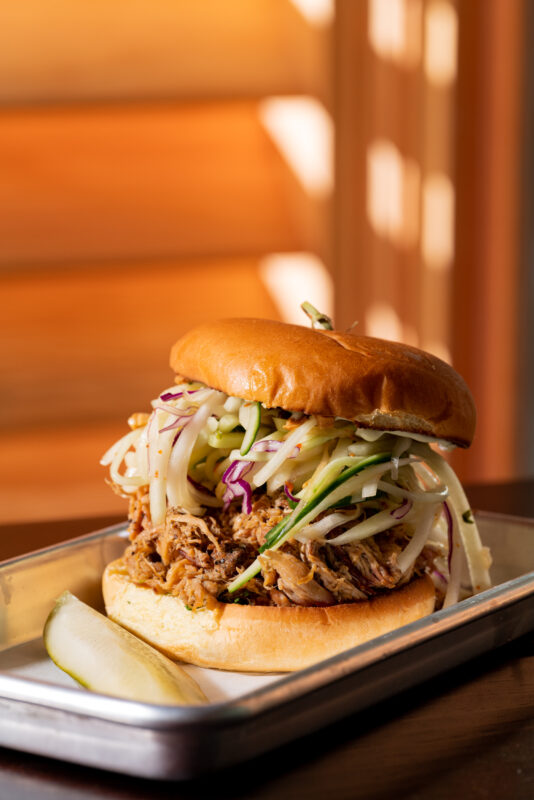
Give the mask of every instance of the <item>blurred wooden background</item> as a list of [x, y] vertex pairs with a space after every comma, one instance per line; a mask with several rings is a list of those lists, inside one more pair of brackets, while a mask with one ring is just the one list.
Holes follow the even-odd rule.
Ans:
[[0, 483], [5, 521], [119, 513], [125, 505], [106, 488], [98, 457], [124, 431], [129, 412], [142, 409], [173, 379], [166, 362], [172, 342], [198, 320], [235, 315], [295, 319], [299, 303], [308, 298], [332, 313], [341, 329], [358, 319], [360, 331], [415, 343], [453, 362], [470, 382], [479, 408], [479, 432], [471, 452], [458, 456], [457, 469], [468, 480], [502, 480], [525, 471], [518, 428], [521, 387], [518, 343], [523, 335], [518, 309], [523, 286], [519, 198], [523, 163], [521, 102], [525, 91], [525, 0], [202, 0], [20, 0], [0, 0], [0, 257], [2, 339], [0, 343], [2, 456]]

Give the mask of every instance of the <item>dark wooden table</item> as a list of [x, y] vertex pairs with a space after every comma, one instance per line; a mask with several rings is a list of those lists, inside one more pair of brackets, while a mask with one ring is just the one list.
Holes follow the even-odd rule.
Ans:
[[[120, 776], [28, 755], [0, 748], [0, 800], [20, 800], [28, 798], [79, 800], [87, 798], [218, 798], [248, 798], [278, 800], [289, 798], [345, 800], [399, 798], [443, 800], [481, 798], [534, 799], [534, 633], [507, 645], [386, 702], [236, 768], [190, 782], [160, 783]], [[98, 519], [6, 527], [0, 531], [0, 559], [79, 535], [114, 521]], [[468, 492], [473, 507], [534, 518], [534, 480], [506, 485], [474, 487]]]

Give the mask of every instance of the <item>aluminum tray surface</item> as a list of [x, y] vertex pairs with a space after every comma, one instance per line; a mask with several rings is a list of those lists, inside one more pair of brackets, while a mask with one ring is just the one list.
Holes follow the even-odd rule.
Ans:
[[119, 555], [125, 547], [125, 525], [117, 526], [0, 564], [0, 745], [127, 774], [163, 779], [188, 778], [247, 759], [342, 718], [534, 629], [534, 521], [482, 513], [476, 516], [484, 543], [490, 546], [495, 564], [492, 569], [493, 589], [299, 672], [286, 675], [251, 675], [188, 667], [211, 701], [204, 707], [155, 706], [83, 691], [48, 659], [41, 640], [42, 627], [56, 597], [66, 588], [98, 609], [102, 607], [100, 580], [104, 565]]

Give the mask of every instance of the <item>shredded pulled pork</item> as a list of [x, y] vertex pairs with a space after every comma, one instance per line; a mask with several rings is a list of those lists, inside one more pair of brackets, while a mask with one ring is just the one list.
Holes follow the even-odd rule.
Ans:
[[396, 560], [412, 534], [401, 524], [389, 531], [350, 545], [336, 546], [315, 541], [299, 542], [291, 540], [275, 551], [268, 550], [260, 556], [262, 572], [232, 596], [226, 593], [227, 584], [255, 560], [269, 530], [291, 511], [283, 491], [273, 498], [256, 493], [250, 514], [245, 514], [231, 506], [200, 518], [177, 508], [169, 510], [164, 527], [153, 528], [150, 521], [148, 487], [143, 487], [130, 501], [130, 544], [125, 553], [125, 561], [132, 580], [161, 592], [176, 595], [191, 609], [213, 606], [217, 600], [258, 605], [277, 605], [324, 606], [364, 599], [404, 583], [414, 574], [422, 574], [431, 562], [433, 554], [424, 549], [411, 574], [402, 576]]
[[281, 550], [265, 551], [259, 558], [265, 575], [264, 582], [275, 581], [277, 586], [294, 604], [305, 606], [314, 605], [330, 605], [335, 603], [335, 597], [314, 578], [315, 567], [310, 568], [306, 563], [297, 556]]

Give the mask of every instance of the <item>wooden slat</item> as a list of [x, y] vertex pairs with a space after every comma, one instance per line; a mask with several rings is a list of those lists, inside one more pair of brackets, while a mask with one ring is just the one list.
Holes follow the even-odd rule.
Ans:
[[[360, 333], [366, 333], [366, 320], [377, 308], [394, 313], [399, 322], [398, 337], [417, 345], [419, 336], [420, 296], [420, 216], [418, 205], [420, 190], [421, 161], [424, 149], [424, 134], [421, 113], [421, 77], [418, 62], [400, 66], [395, 61], [383, 58], [372, 49], [369, 36], [370, 4], [338, 0], [335, 30], [336, 82], [337, 87], [335, 112], [337, 165], [333, 240], [335, 249], [334, 281], [344, 289], [336, 293], [336, 323], [345, 328], [358, 319]], [[410, 174], [419, 180], [404, 184], [403, 211], [405, 221], [396, 234], [374, 226], [369, 210], [369, 154], [375, 148], [383, 148], [385, 144], [393, 149], [403, 166], [409, 158]], [[390, 188], [373, 186], [375, 193], [387, 203]], [[358, 80], [359, 75], [365, 75], [365, 80]]]
[[250, 260], [219, 260], [184, 264], [140, 263], [132, 266], [78, 267], [71, 269], [20, 271], [4, 276], [0, 290], [2, 298], [2, 329], [0, 337], [0, 426], [3, 430], [69, 425], [77, 422], [82, 427], [94, 420], [126, 420], [132, 411], [147, 409], [150, 400], [174, 381], [168, 363], [169, 348], [179, 336], [199, 321], [227, 316], [250, 316], [278, 318], [278, 314], [258, 274], [256, 263]]
[[[455, 275], [455, 305], [454, 352], [460, 371], [469, 379], [478, 409], [477, 435], [473, 446], [465, 456], [469, 466], [469, 477], [479, 482], [509, 480], [519, 474], [519, 467], [525, 465], [519, 419], [522, 403], [518, 396], [521, 370], [530, 371], [531, 363], [518, 364], [522, 345], [519, 316], [522, 288], [519, 250], [520, 196], [523, 169], [521, 147], [522, 136], [523, 42], [526, 6], [524, 2], [504, 3], [497, 0], [474, 0], [459, 4], [459, 94], [457, 136], [457, 267]], [[532, 410], [526, 423], [531, 424]]]
[[369, 142], [372, 88], [368, 79], [358, 81], [356, 76], [369, 74], [368, 32], [368, 4], [338, 0], [336, 7], [335, 44], [336, 99], [335, 116], [336, 176], [333, 223], [334, 258], [333, 273], [335, 286], [344, 286], [343, 291], [335, 292], [335, 317], [337, 328], [347, 328], [357, 319], [361, 325], [367, 307], [372, 301], [371, 275], [372, 271], [369, 228], [366, 218], [366, 149]]
[[307, 249], [310, 202], [262, 127], [253, 101], [228, 104], [210, 104], [60, 108], [3, 112], [0, 117], [0, 264], [142, 257], [235, 254], [254, 254], [279, 250]]
[[126, 430], [119, 424], [88, 424], [81, 426], [69, 426], [57, 429], [27, 428], [2, 432], [2, 459], [0, 463], [0, 480], [2, 500], [2, 516], [5, 523], [14, 522], [88, 516], [95, 517], [103, 515], [126, 515], [128, 502], [116, 495], [105, 482], [107, 471], [99, 463], [101, 456]]
[[0, 32], [0, 103], [42, 102], [89, 99], [174, 97], [179, 98], [261, 96], [267, 93], [310, 93], [325, 95], [328, 89], [326, 38], [322, 31], [310, 26], [289, 0], [143, 0], [18, 0], [2, 4]]

